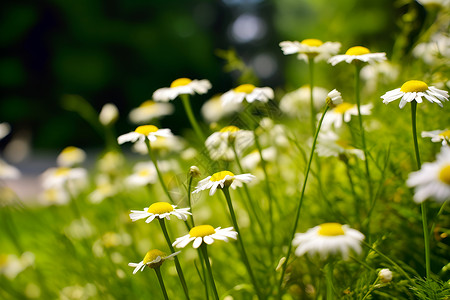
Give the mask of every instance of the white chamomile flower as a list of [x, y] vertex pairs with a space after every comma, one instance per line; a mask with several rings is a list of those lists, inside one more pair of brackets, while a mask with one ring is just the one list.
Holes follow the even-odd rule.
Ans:
[[326, 131], [319, 133], [318, 137], [316, 151], [319, 156], [326, 157], [332, 157], [330, 156], [338, 157], [341, 155], [356, 155], [359, 159], [363, 160], [365, 159], [364, 152], [360, 149], [358, 149], [352, 146], [349, 141], [340, 138], [337, 134], [332, 131]]
[[63, 187], [52, 187], [50, 188], [44, 189], [40, 195], [39, 196], [39, 202], [43, 205], [64, 205], [70, 202], [70, 196], [67, 192]]
[[342, 45], [338, 42], [323, 42], [317, 39], [306, 39], [301, 42], [295, 41], [284, 41], [279, 44], [282, 50], [284, 55], [294, 54], [298, 54], [298, 59], [304, 60], [308, 63], [308, 58], [314, 58], [314, 61], [317, 62], [323, 60], [327, 60], [331, 56], [336, 54], [339, 50]]
[[334, 66], [339, 63], [344, 61], [349, 64], [355, 61], [368, 62], [366, 63], [380, 62], [386, 60], [386, 53], [382, 52], [383, 53], [371, 53], [369, 49], [365, 47], [360, 46], [356, 46], [348, 49], [344, 55], [337, 55], [332, 57], [328, 59], [328, 63]]
[[99, 115], [99, 120], [101, 124], [105, 126], [109, 126], [117, 121], [117, 120], [119, 116], [119, 111], [116, 105], [115, 105], [111, 103], [106, 103], [102, 108]]
[[17, 179], [21, 176], [21, 172], [15, 167], [11, 165], [0, 159], [0, 179]]
[[406, 183], [410, 187], [415, 187], [414, 199], [415, 203], [420, 203], [428, 199], [432, 198], [439, 202], [444, 202], [450, 199], [450, 147], [442, 147], [440, 152], [437, 156], [436, 161], [431, 163], [424, 163], [419, 171], [414, 172], [410, 174]]
[[11, 129], [10, 125], [8, 123], [4, 122], [2, 123], [0, 123], [0, 140], [7, 136], [10, 133]]
[[234, 146], [238, 155], [240, 155], [248, 148], [253, 145], [254, 141], [254, 136], [252, 131], [246, 130], [242, 130], [235, 126], [226, 126], [219, 131], [212, 134], [205, 140], [205, 145], [209, 152], [210, 156], [213, 160], [219, 160], [219, 159], [231, 161], [235, 158], [235, 154], [233, 148]]
[[[433, 65], [441, 63], [446, 63], [450, 57], [450, 36], [446, 33], [439, 33], [441, 32], [435, 34], [431, 37], [429, 42], [421, 43], [416, 46], [413, 50], [413, 55], [418, 58], [421, 58], [424, 62], [428, 64]], [[449, 4], [450, 6], [450, 0], [448, 0]]]
[[241, 161], [242, 167], [247, 170], [252, 170], [256, 168], [261, 161], [261, 154], [265, 162], [272, 162], [276, 160], [277, 152], [276, 148], [274, 147], [267, 147], [269, 148], [262, 149], [261, 153], [256, 149], [247, 155], [242, 158]]
[[57, 162], [58, 166], [65, 167], [71, 167], [75, 165], [79, 164], [85, 161], [86, 157], [86, 152], [83, 150], [79, 148], [73, 146], [69, 146], [69, 147], [64, 148], [58, 156], [57, 158]]
[[223, 118], [229, 116], [238, 111], [243, 107], [238, 103], [228, 103], [230, 104], [222, 107], [221, 99], [221, 95], [217, 95], [204, 103], [201, 109], [201, 113], [203, 117], [208, 123], [212, 123], [217, 122]]
[[297, 256], [301, 256], [307, 253], [312, 257], [318, 254], [322, 260], [327, 258], [330, 255], [341, 254], [343, 259], [346, 260], [349, 256], [350, 249], [354, 251], [358, 254], [362, 252], [361, 243], [364, 238], [363, 234], [357, 230], [351, 228], [347, 225], [342, 225], [338, 223], [325, 223], [312, 228], [311, 228], [305, 233], [296, 233], [295, 237], [291, 243], [298, 248], [294, 251]]
[[170, 87], [166, 88], [161, 88], [157, 90], [153, 93], [153, 100], [163, 102], [167, 102], [174, 99], [178, 96], [184, 94], [188, 94], [192, 95], [196, 93], [199, 94], [205, 94], [212, 87], [210, 81], [206, 80], [207, 79], [201, 80], [192, 80], [188, 78], [179, 78], [171, 83]]
[[177, 205], [172, 205], [166, 202], [156, 202], [149, 206], [150, 207], [146, 207], [141, 211], [135, 210], [131, 210], [130, 217], [133, 222], [142, 219], [146, 218], [145, 222], [149, 223], [155, 219], [155, 218], [164, 219], [170, 220], [170, 216], [173, 215], [182, 220], [186, 221], [188, 215], [192, 214], [189, 212], [190, 208], [186, 208], [176, 209]]
[[237, 239], [238, 232], [234, 231], [232, 227], [221, 229], [221, 227], [214, 228], [210, 225], [200, 225], [192, 228], [187, 235], [177, 238], [172, 245], [178, 248], [182, 248], [186, 247], [189, 243], [193, 241], [193, 248], [199, 248], [204, 241], [207, 244], [212, 244], [216, 240], [220, 240], [228, 242], [228, 238]]
[[157, 249], [154, 249], [147, 252], [144, 258], [141, 262], [137, 263], [129, 263], [128, 266], [133, 267], [135, 268], [133, 272], [133, 274], [135, 274], [139, 271], [143, 271], [144, 270], [146, 266], [155, 269], [153, 268], [158, 268], [162, 265], [165, 260], [169, 259], [173, 259], [174, 256], [178, 255], [182, 251], [178, 251], [169, 255], [167, 255], [163, 252]]
[[[325, 130], [330, 129], [332, 125], [336, 128], [340, 128], [344, 122], [347, 123], [351, 121], [352, 116], [358, 116], [358, 112], [357, 105], [346, 102], [343, 102], [332, 109], [328, 111], [323, 120], [322, 126]], [[372, 103], [365, 105], [361, 105], [360, 108], [361, 115], [371, 115], [371, 110], [373, 107]], [[316, 117], [321, 118], [321, 114]]]
[[422, 103], [423, 101], [422, 97], [432, 103], [436, 103], [443, 108], [442, 101], [448, 101], [449, 96], [447, 91], [442, 90], [438, 89], [433, 86], [428, 86], [425, 82], [417, 80], [411, 80], [406, 82], [399, 88], [389, 91], [380, 97], [383, 99], [383, 103], [387, 104], [400, 98], [401, 98], [399, 105], [401, 110], [408, 102], [416, 101], [418, 103]]
[[169, 137], [173, 136], [173, 135], [170, 129], [160, 129], [153, 125], [143, 125], [136, 128], [135, 131], [124, 134], [118, 137], [118, 144], [122, 144], [126, 142], [144, 142], [146, 137], [151, 142], [156, 141], [157, 137], [160, 136], [165, 137]]
[[152, 162], [140, 162], [135, 165], [133, 169], [134, 173], [126, 178], [125, 180], [126, 184], [133, 187], [140, 186], [144, 186], [149, 184], [153, 184], [157, 181], [158, 177], [157, 176], [157, 172], [155, 166]]
[[43, 187], [46, 189], [51, 188], [64, 188], [68, 187], [72, 192], [77, 191], [83, 188], [87, 185], [87, 173], [86, 169], [80, 168], [76, 168], [61, 167], [57, 168], [49, 168], [41, 175]]
[[[291, 117], [296, 117], [301, 118], [310, 116], [310, 111], [309, 107], [310, 103], [310, 85], [305, 85], [294, 91], [287, 93], [281, 98], [279, 106], [281, 111]], [[327, 97], [328, 92], [325, 88], [319, 87], [313, 87], [313, 97], [315, 110], [318, 111], [325, 105], [325, 100]]]
[[422, 131], [421, 136], [424, 137], [430, 137], [432, 142], [442, 142], [442, 145], [445, 146], [450, 144], [450, 130], [448, 129], [444, 129], [444, 130], [424, 131]]
[[251, 84], [243, 84], [225, 93], [221, 97], [221, 102], [223, 107], [225, 107], [233, 103], [233, 104], [238, 103], [242, 103], [245, 99], [249, 103], [253, 102], [258, 101], [266, 103], [269, 99], [273, 99], [274, 93], [272, 89], [268, 87], [258, 88]]
[[328, 93], [326, 98], [326, 102], [328, 106], [333, 108], [343, 103], [343, 100], [340, 92], [335, 89], [334, 89]]
[[151, 100], [144, 101], [139, 107], [132, 109], [129, 115], [129, 119], [136, 124], [140, 124], [148, 122], [154, 119], [159, 118], [163, 116], [169, 115], [173, 113], [174, 109], [173, 105], [169, 103], [161, 103], [155, 102]]
[[391, 281], [392, 281], [393, 275], [392, 271], [386, 268], [382, 269], [378, 272], [378, 277], [383, 283], [387, 283]]
[[255, 177], [255, 176], [247, 173], [245, 174], [234, 175], [231, 171], [222, 171], [213, 174], [198, 182], [197, 188], [192, 193], [198, 193], [204, 190], [210, 189], [209, 195], [212, 196], [216, 192], [217, 188], [223, 189], [225, 187], [231, 187], [232, 189], [236, 189], [236, 187], [241, 187], [244, 183], [248, 183], [252, 181]]

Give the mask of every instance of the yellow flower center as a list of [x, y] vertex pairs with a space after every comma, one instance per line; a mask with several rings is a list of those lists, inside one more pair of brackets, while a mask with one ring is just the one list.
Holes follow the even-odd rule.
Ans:
[[158, 127], [157, 127], [153, 125], [144, 125], [137, 127], [135, 130], [135, 132], [142, 134], [146, 136], [147, 136], [151, 133], [158, 131]]
[[142, 177], [145, 177], [150, 175], [150, 172], [147, 170], [142, 170], [138, 172], [138, 175]]
[[4, 254], [0, 254], [0, 267], [6, 266], [8, 261], [8, 255]]
[[443, 131], [443, 132], [438, 135], [442, 137], [445, 139], [450, 139], [450, 130], [447, 130]]
[[242, 84], [234, 89], [235, 92], [238, 93], [243, 93], [250, 94], [255, 88], [255, 86], [251, 84]]
[[349, 142], [345, 140], [339, 140], [335, 142], [337, 143], [336, 144], [345, 149], [356, 149], [352, 146], [351, 146]]
[[161, 261], [159, 261], [158, 263], [154, 263], [147, 265], [152, 268], [156, 268], [162, 265], [163, 261], [163, 257], [165, 256], [165, 253], [157, 249], [153, 249], [153, 250], [148, 251], [144, 258], [143, 263], [146, 264], [147, 264], [154, 260], [159, 256], [161, 257]]
[[308, 46], [317, 47], [318, 47], [322, 45], [324, 43], [320, 40], [316, 39], [305, 39], [300, 43]]
[[238, 127], [231, 125], [232, 126], [227, 126], [221, 129], [220, 132], [224, 133], [227, 132], [234, 133], [240, 130]]
[[194, 227], [189, 231], [189, 235], [192, 237], [202, 237], [214, 234], [215, 233], [215, 229], [210, 225], [200, 225]]
[[341, 224], [337, 223], [325, 223], [318, 226], [320, 227], [318, 233], [319, 235], [326, 236], [334, 236], [343, 235], [345, 234]]
[[360, 55], [369, 54], [370, 52], [370, 50], [368, 48], [360, 46], [356, 46], [348, 49], [345, 54], [348, 55]]
[[192, 80], [188, 78], [181, 78], [177, 79], [171, 83], [170, 87], [173, 88], [181, 86], [185, 86], [192, 82]]
[[153, 204], [147, 209], [147, 213], [158, 214], [168, 213], [174, 210], [174, 208], [169, 203], [165, 202], [158, 202]]
[[210, 181], [218, 181], [222, 180], [228, 175], [233, 177], [235, 175], [232, 172], [228, 171], [223, 171], [215, 173], [211, 176]]
[[439, 174], [439, 178], [440, 180], [448, 185], [450, 185], [450, 164], [446, 164], [440, 171]]
[[65, 149], [63, 149], [61, 153], [64, 154], [69, 154], [77, 152], [79, 149], [77, 147], [71, 146], [66, 147]]
[[150, 100], [148, 100], [144, 102], [139, 106], [142, 108], [147, 108], [155, 105], [155, 102]]
[[64, 176], [68, 175], [69, 171], [70, 173], [70, 168], [66, 167], [59, 167], [61, 168], [57, 168], [57, 170], [55, 172], [55, 176]]
[[354, 107], [354, 104], [349, 103], [345, 102], [339, 104], [334, 108], [334, 112], [342, 114], [348, 110]]
[[409, 92], [423, 92], [427, 90], [428, 89], [428, 85], [425, 82], [417, 80], [411, 80], [406, 82], [401, 86], [400, 92], [401, 91], [402, 92], [408, 93]]

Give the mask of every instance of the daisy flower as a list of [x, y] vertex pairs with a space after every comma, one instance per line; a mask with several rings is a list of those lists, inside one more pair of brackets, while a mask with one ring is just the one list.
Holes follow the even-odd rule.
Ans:
[[41, 194], [39, 196], [39, 202], [43, 205], [64, 205], [68, 203], [69, 203], [70, 199], [69, 195], [65, 189], [61, 187], [51, 187], [53, 188], [48, 188], [43, 190]]
[[192, 193], [198, 193], [203, 190], [210, 189], [209, 195], [212, 196], [216, 192], [217, 188], [223, 189], [225, 187], [231, 187], [232, 189], [236, 189], [236, 187], [241, 187], [244, 183], [248, 183], [252, 181], [255, 177], [255, 176], [248, 173], [244, 174], [235, 175], [229, 171], [222, 171], [213, 174], [198, 182], [197, 188]]
[[133, 123], [138, 124], [149, 122], [150, 120], [164, 116], [169, 115], [173, 113], [174, 109], [173, 105], [169, 103], [161, 103], [155, 102], [151, 100], [146, 100], [148, 101], [143, 102], [139, 107], [132, 109], [129, 115], [129, 118]]
[[188, 94], [193, 95], [194, 93], [201, 94], [205, 94], [212, 87], [210, 81], [206, 80], [192, 80], [188, 78], [179, 78], [171, 83], [170, 87], [166, 88], [161, 88], [157, 90], [153, 93], [153, 100], [161, 102], [167, 102], [174, 99], [178, 96], [182, 94]]
[[[310, 105], [310, 85], [305, 85], [294, 91], [287, 93], [281, 98], [279, 106], [281, 111], [291, 117], [305, 117], [310, 115], [309, 105]], [[313, 90], [314, 107], [316, 111], [320, 110], [325, 104], [325, 100], [327, 96], [328, 91], [324, 88], [320, 87], [314, 87]]]
[[[358, 116], [358, 112], [357, 105], [346, 102], [343, 102], [332, 109], [328, 111], [324, 118], [322, 125], [325, 130], [331, 128], [332, 124], [335, 128], [339, 128], [342, 126], [343, 122], [347, 123], [351, 121], [352, 116]], [[365, 105], [361, 105], [360, 110], [362, 115], [371, 115], [371, 110], [373, 107], [372, 103]], [[318, 119], [320, 119], [321, 115], [317, 115]]]
[[120, 145], [126, 142], [144, 142], [146, 137], [147, 137], [150, 142], [156, 141], [157, 137], [160, 136], [165, 137], [169, 137], [173, 136], [173, 135], [170, 129], [160, 129], [153, 125], [143, 125], [136, 128], [135, 131], [119, 136], [117, 140]]
[[428, 86], [425, 82], [417, 80], [411, 80], [406, 82], [399, 88], [389, 91], [380, 97], [383, 99], [383, 103], [387, 104], [397, 99], [401, 98], [399, 105], [401, 110], [408, 102], [412, 102], [414, 100], [418, 103], [422, 103], [423, 99], [421, 98], [423, 97], [427, 100], [432, 103], [436, 103], [443, 108], [441, 101], [448, 101], [449, 96], [447, 91], [442, 90], [438, 89], [433, 86]]
[[421, 136], [424, 137], [430, 137], [432, 142], [442, 142], [442, 145], [445, 146], [450, 144], [450, 130], [448, 129], [444, 129], [444, 130], [424, 131], [422, 131]]
[[232, 105], [236, 103], [242, 103], [245, 99], [249, 103], [256, 101], [260, 101], [266, 103], [270, 99], [274, 98], [274, 93], [272, 89], [268, 87], [258, 88], [251, 84], [243, 84], [231, 90], [230, 90], [222, 95], [221, 98], [222, 107], [225, 107], [231, 104]]
[[387, 283], [391, 281], [392, 281], [393, 275], [392, 271], [386, 268], [382, 269], [378, 272], [378, 277], [383, 283]]
[[133, 272], [133, 274], [135, 274], [139, 271], [143, 271], [144, 270], [146, 266], [152, 268], [158, 268], [162, 265], [165, 260], [169, 259], [173, 259], [174, 256], [178, 255], [182, 251], [178, 251], [169, 255], [167, 255], [163, 252], [157, 249], [154, 249], [147, 252], [144, 258], [141, 262], [137, 263], [129, 263], [128, 266], [133, 267], [135, 268]]
[[228, 238], [237, 239], [238, 232], [234, 231], [232, 227], [221, 229], [221, 227], [214, 228], [210, 225], [200, 225], [192, 228], [187, 235], [177, 238], [172, 245], [178, 248], [182, 248], [186, 247], [189, 243], [193, 241], [193, 248], [198, 248], [204, 242], [207, 244], [212, 244], [216, 240], [220, 240], [228, 242]]
[[315, 62], [326, 60], [331, 56], [335, 54], [340, 50], [341, 44], [337, 42], [323, 42], [317, 39], [306, 39], [301, 42], [295, 41], [284, 41], [279, 44], [282, 50], [284, 55], [297, 54], [298, 52], [298, 58], [307, 62], [309, 57], [314, 58]]
[[201, 113], [204, 119], [209, 123], [217, 122], [223, 118], [229, 116], [238, 111], [242, 108], [240, 103], [228, 103], [230, 104], [222, 107], [221, 99], [221, 95], [217, 95], [205, 102], [201, 109]]
[[151, 207], [146, 207], [141, 211], [135, 210], [131, 210], [130, 217], [133, 222], [138, 220], [147, 218], [144, 222], [149, 223], [158, 217], [160, 219], [167, 218], [165, 219], [170, 220], [170, 215], [173, 215], [182, 220], [185, 221], [187, 220], [187, 215], [191, 215], [191, 213], [187, 211], [191, 209], [189, 208], [176, 209], [177, 205], [172, 205], [166, 202], [156, 202], [149, 206]]
[[112, 124], [117, 121], [119, 114], [119, 112], [117, 106], [111, 103], [106, 103], [102, 108], [99, 115], [99, 120], [102, 125], [107, 126], [111, 125]]
[[297, 233], [291, 244], [298, 247], [296, 248], [295, 253], [298, 257], [308, 253], [311, 257], [318, 254], [322, 260], [328, 257], [328, 256], [340, 253], [345, 261], [348, 258], [350, 250], [352, 250], [359, 254], [362, 250], [360, 245], [365, 236], [357, 230], [351, 228], [347, 225], [342, 225], [338, 223], [325, 223], [309, 229], [306, 233]]
[[210, 155], [213, 160], [217, 160], [221, 159], [230, 161], [235, 158], [233, 147], [235, 147], [237, 154], [239, 155], [249, 147], [253, 145], [254, 139], [253, 132], [248, 130], [242, 130], [235, 126], [226, 126], [219, 131], [212, 134], [205, 140], [205, 145], [208, 150]]
[[57, 159], [57, 164], [62, 167], [71, 167], [78, 164], [82, 163], [86, 158], [86, 152], [83, 150], [79, 148], [73, 146], [69, 146], [69, 147], [64, 148], [58, 156]]
[[152, 162], [138, 162], [134, 167], [134, 173], [126, 178], [125, 180], [128, 185], [133, 186], [144, 186], [150, 184], [152, 184], [156, 182], [158, 178], [157, 176], [157, 172], [155, 166]]
[[20, 177], [21, 176], [21, 172], [15, 167], [11, 165], [0, 159], [0, 179], [16, 179]]
[[7, 136], [10, 133], [11, 129], [10, 125], [8, 123], [4, 122], [2, 123], [0, 123], [0, 140]]
[[437, 202], [444, 202], [450, 199], [450, 147], [442, 147], [440, 152], [437, 156], [436, 161], [431, 163], [424, 163], [419, 171], [414, 172], [410, 174], [406, 183], [410, 187], [415, 187], [415, 193], [413, 198], [416, 203], [420, 203], [430, 198], [434, 198]]
[[335, 89], [334, 89], [328, 93], [326, 98], [326, 102], [329, 107], [333, 108], [343, 103], [343, 100], [340, 92]]
[[349, 141], [342, 139], [335, 133], [331, 131], [320, 132], [318, 137], [316, 151], [319, 156], [326, 157], [332, 157], [330, 156], [338, 157], [341, 155], [356, 155], [359, 159], [364, 160], [365, 158], [363, 151], [352, 146]]
[[261, 153], [256, 149], [247, 155], [242, 158], [241, 163], [244, 168], [248, 170], [252, 170], [256, 168], [261, 161], [261, 154], [264, 160], [264, 161], [269, 162], [273, 162], [276, 160], [277, 156], [277, 151], [275, 147], [267, 147], [269, 148], [262, 149]]
[[74, 168], [61, 167], [57, 168], [49, 168], [41, 175], [43, 186], [45, 189], [57, 187], [62, 188], [67, 184], [70, 189], [80, 190], [87, 185], [87, 171], [82, 168]]
[[354, 61], [369, 62], [367, 63], [380, 62], [386, 60], [386, 53], [382, 52], [383, 53], [371, 53], [369, 49], [365, 47], [360, 46], [356, 46], [348, 49], [344, 55], [337, 55], [332, 57], [328, 59], [328, 63], [334, 66], [339, 63], [344, 61], [349, 64]]

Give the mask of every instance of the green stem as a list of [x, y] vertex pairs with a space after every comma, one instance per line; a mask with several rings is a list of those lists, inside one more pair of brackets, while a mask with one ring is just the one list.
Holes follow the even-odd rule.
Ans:
[[207, 245], [204, 243], [201, 244], [200, 248], [202, 251], [204, 260], [209, 276], [210, 280], [210, 284], [212, 288], [214, 295], [215, 299], [218, 300], [219, 300], [219, 298], [213, 275], [212, 270], [210, 263], [208, 254], [207, 249]]
[[315, 121], [316, 111], [314, 105], [313, 91], [314, 89], [314, 57], [309, 57], [308, 60], [309, 69], [310, 89], [310, 102], [311, 122], [311, 130], [312, 134], [314, 134], [316, 130], [315, 125]]
[[[431, 273], [430, 258], [430, 241], [427, 216], [428, 208], [427, 202], [425, 201], [421, 203], [422, 222], [424, 235], [425, 256], [426, 272], [426, 278], [430, 278]], [[416, 119], [417, 103], [414, 99], [411, 103], [411, 110], [412, 130], [414, 145], [415, 154], [417, 166], [417, 170], [421, 169], [421, 162], [417, 136]]]
[[[446, 206], [448, 202], [449, 201], [445, 201], [442, 205], [437, 214], [435, 218], [435, 220], [436, 220], [438, 219], [441, 214], [445, 211]], [[436, 221], [435, 221], [432, 225], [430, 230], [429, 233], [430, 237], [433, 234], [435, 226], [436, 226]]]
[[191, 215], [192, 225], [194, 228], [195, 224], [193, 213], [191, 201], [191, 190], [193, 178], [191, 175], [189, 180], [187, 194], [188, 200], [188, 204], [190, 209]]
[[264, 299], [264, 298], [261, 293], [257, 284], [256, 278], [255, 278], [251, 267], [247, 256], [243, 242], [243, 237], [240, 231], [237, 221], [235, 213], [233, 207], [228, 187], [224, 187], [222, 190], [225, 196], [230, 213], [232, 219], [233, 225], [239, 236], [238, 241], [243, 262], [246, 267], [253, 285], [256, 293], [259, 299]]
[[333, 278], [333, 264], [334, 263], [330, 262], [325, 266], [326, 271], [327, 295], [326, 299], [329, 300], [330, 300], [334, 299], [334, 295]]
[[282, 284], [291, 253], [292, 249], [292, 241], [295, 235], [299, 220], [307, 182], [309, 175], [314, 154], [316, 144], [319, 132], [325, 115], [329, 108], [328, 104], [324, 110], [315, 133], [313, 143], [311, 149], [309, 158], [305, 172], [305, 175], [300, 197], [298, 204], [290, 238], [288, 239], [289, 243], [288, 250], [286, 256], [286, 260], [283, 266], [278, 286], [278, 296], [280, 300], [282, 296]]
[[346, 158], [343, 160], [346, 166], [346, 172], [351, 190], [354, 202], [355, 213], [355, 217], [357, 222], [357, 224], [361, 225], [360, 206], [360, 199], [357, 197], [356, 192], [354, 188], [354, 184], [351, 173], [350, 169], [350, 164], [347, 158]]
[[204, 135], [193, 113], [189, 99], [189, 98], [188, 94], [182, 94], [180, 96], [184, 107], [189, 120], [196, 134], [202, 143], [206, 140]]
[[[177, 256], [174, 256], [174, 260], [177, 272], [184, 291], [185, 295], [187, 299], [190, 299], [189, 296], [188, 290], [184, 275], [183, 274], [182, 269]], [[171, 253], [175, 253], [175, 251], [172, 245], [171, 240], [167, 231], [165, 224], [164, 217], [163, 219], [159, 219], [159, 222], [165, 238], [171, 252]]]
[[369, 289], [362, 299], [363, 300], [365, 300], [370, 294], [374, 289], [379, 279], [378, 275], [376, 279]]
[[170, 194], [166, 185], [163, 178], [162, 174], [159, 169], [158, 165], [157, 160], [154, 154], [153, 154], [150, 142], [148, 138], [145, 139], [149, 155], [155, 167], [158, 177], [158, 178], [163, 189], [165, 194], [166, 194], [172, 204], [174, 204], [174, 201]]
[[158, 268], [154, 268], [156, 274], [158, 278], [159, 283], [164, 296], [164, 298], [165, 300], [169, 300], [165, 287], [161, 273], [160, 268], [161, 267], [156, 267]]

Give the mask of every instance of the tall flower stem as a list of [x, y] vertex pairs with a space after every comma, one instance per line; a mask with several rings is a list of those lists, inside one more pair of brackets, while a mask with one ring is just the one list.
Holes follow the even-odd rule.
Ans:
[[256, 293], [259, 299], [265, 299], [262, 295], [257, 284], [257, 283], [256, 279], [254, 275], [248, 259], [243, 242], [243, 237], [239, 228], [236, 217], [233, 207], [229, 191], [229, 187], [224, 187], [222, 190], [225, 196], [230, 213], [232, 219], [233, 225], [239, 236], [238, 241], [243, 262], [246, 267], [253, 285]]
[[[188, 290], [184, 275], [182, 271], [182, 269], [178, 259], [177, 256], [174, 256], [174, 260], [177, 272], [185, 294], [186, 298], [186, 299], [190, 299], [189, 296]], [[164, 218], [163, 219], [159, 219], [159, 222], [165, 238], [171, 252], [171, 253], [175, 253], [175, 251], [172, 245], [172, 243], [166, 228]]]
[[209, 275], [210, 281], [210, 285], [213, 291], [214, 297], [217, 300], [219, 300], [219, 298], [213, 275], [211, 266], [207, 250], [207, 245], [204, 243], [203, 242], [201, 246], [200, 246], [203, 256], [206, 267]]
[[316, 145], [318, 135], [325, 115], [329, 108], [328, 104], [324, 110], [315, 133], [313, 142], [310, 154], [305, 172], [305, 175], [300, 197], [297, 207], [294, 222], [294, 227], [293, 225], [292, 230], [289, 240], [288, 238], [289, 243], [288, 250], [286, 255], [286, 259], [282, 269], [280, 278], [278, 286], [278, 298], [281, 299], [282, 295], [282, 285], [284, 277], [289, 260], [292, 250], [292, 241], [295, 235], [299, 220], [305, 192], [306, 186], [310, 171]]
[[165, 194], [166, 194], [172, 204], [174, 204], [174, 201], [172, 197], [169, 192], [167, 187], [162, 176], [162, 174], [159, 169], [157, 161], [155, 155], [153, 154], [150, 142], [148, 138], [145, 139], [149, 155], [155, 167], [158, 177], [158, 178], [163, 189]]
[[314, 86], [314, 66], [315, 62], [314, 61], [314, 57], [309, 57], [308, 60], [309, 71], [310, 89], [310, 108], [311, 118], [310, 116], [311, 122], [311, 130], [312, 134], [314, 134], [316, 130], [315, 125], [315, 121], [316, 111], [314, 105], [314, 98], [313, 94]]
[[357, 107], [359, 124], [363, 150], [365, 158], [364, 162], [365, 164], [366, 176], [369, 192], [369, 206], [373, 198], [373, 190], [370, 172], [368, 160], [369, 160], [369, 156], [368, 156], [365, 136], [365, 132], [363, 126], [363, 122], [360, 108], [361, 104], [360, 97], [360, 75], [361, 65], [357, 63], [355, 65], [355, 96]]
[[195, 226], [194, 216], [191, 203], [191, 191], [193, 178], [194, 177], [190, 176], [188, 186], [187, 195], [188, 199], [188, 203], [190, 210], [192, 214], [191, 213], [192, 226]]
[[156, 274], [162, 291], [164, 296], [164, 298], [165, 300], [169, 300], [165, 287], [161, 273], [160, 268], [161, 267], [156, 267], [158, 268], [154, 268]]
[[186, 94], [181, 94], [180, 96], [187, 115], [190, 122], [196, 134], [202, 143], [205, 141], [205, 137], [198, 123], [192, 110], [191, 104], [190, 103], [189, 96]]
[[[430, 278], [431, 271], [430, 260], [430, 242], [427, 216], [428, 208], [427, 201], [421, 202], [422, 221], [424, 236], [425, 255], [426, 273], [426, 278]], [[411, 103], [411, 110], [412, 130], [414, 145], [416, 161], [417, 165], [417, 169], [421, 169], [421, 163], [418, 143], [417, 136], [416, 121], [416, 117], [417, 103], [414, 99]]]
[[333, 276], [333, 262], [329, 262], [325, 267], [326, 271], [326, 281], [327, 295], [326, 299], [329, 300], [331, 300], [335, 298], [334, 295]]

